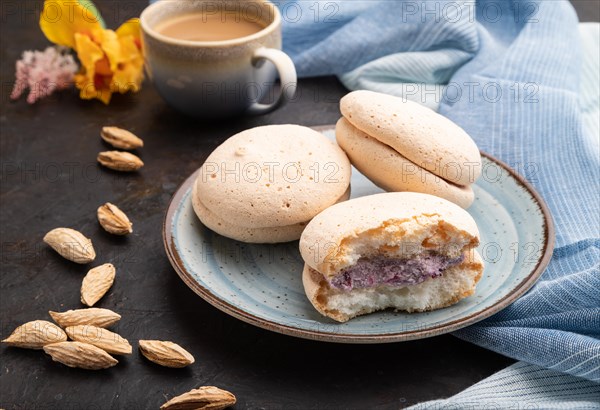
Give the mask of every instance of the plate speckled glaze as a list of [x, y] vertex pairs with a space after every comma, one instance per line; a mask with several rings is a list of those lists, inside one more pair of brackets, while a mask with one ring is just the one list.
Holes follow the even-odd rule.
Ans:
[[[191, 189], [196, 173], [187, 178], [174, 195], [167, 211], [163, 229], [163, 238], [168, 257], [175, 270], [187, 285], [209, 303], [232, 316], [268, 330], [315, 340], [349, 343], [375, 343], [394, 342], [429, 337], [453, 331], [481, 320], [505, 308], [530, 288], [542, 273], [551, 258], [554, 241], [554, 231], [549, 211], [541, 198], [528, 183], [505, 164], [482, 152], [483, 172], [474, 187], [476, 202], [467, 210], [477, 222], [481, 235], [480, 253], [485, 261], [484, 274], [477, 286], [475, 294], [450, 307], [430, 312], [410, 314], [388, 310], [356, 318], [341, 324], [320, 315], [306, 298], [301, 279], [303, 264], [298, 248], [298, 242], [273, 245], [246, 244], [223, 237], [203, 226], [194, 213], [190, 197]], [[383, 192], [353, 168], [352, 183], [352, 198]], [[333, 127], [319, 127], [318, 130], [333, 138]]]

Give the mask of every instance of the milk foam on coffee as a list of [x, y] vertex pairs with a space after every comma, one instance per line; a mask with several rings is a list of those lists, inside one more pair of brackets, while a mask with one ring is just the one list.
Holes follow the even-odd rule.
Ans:
[[168, 19], [157, 25], [156, 30], [165, 36], [177, 39], [191, 41], [220, 41], [249, 36], [262, 30], [264, 26], [260, 24], [258, 19], [250, 20], [245, 18], [239, 14], [234, 14], [220, 13], [216, 14], [198, 13], [189, 13]]

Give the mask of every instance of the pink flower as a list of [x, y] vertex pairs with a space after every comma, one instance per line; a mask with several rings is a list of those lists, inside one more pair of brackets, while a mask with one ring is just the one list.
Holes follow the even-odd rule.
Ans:
[[72, 85], [75, 74], [78, 68], [72, 56], [67, 53], [67, 48], [51, 46], [47, 48], [42, 52], [38, 51], [24, 51], [21, 60], [16, 61], [16, 79], [11, 95], [11, 99], [18, 99], [24, 92], [26, 88], [29, 88], [29, 93], [26, 101], [31, 104], [40, 99], [48, 96], [56, 90], [62, 90], [68, 88]]

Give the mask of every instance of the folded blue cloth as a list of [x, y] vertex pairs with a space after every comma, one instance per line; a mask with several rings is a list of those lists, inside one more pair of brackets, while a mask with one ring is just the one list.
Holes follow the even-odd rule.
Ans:
[[[460, 125], [474, 138], [480, 148], [512, 165], [534, 185], [550, 207], [556, 227], [556, 248], [550, 265], [534, 288], [506, 309], [486, 320], [455, 333], [459, 337], [508, 356], [594, 382], [600, 382], [600, 164], [598, 145], [598, 64], [584, 65], [576, 14], [567, 1], [499, 1], [483, 0], [475, 2], [431, 1], [336, 2], [332, 9], [331, 2], [283, 2], [281, 10], [302, 7], [301, 17], [284, 23], [284, 49], [292, 56], [301, 77], [335, 73], [351, 89], [363, 88], [405, 96], [434, 108]], [[325, 11], [337, 11], [326, 20]], [[580, 90], [582, 79], [586, 82], [583, 95]], [[573, 392], [579, 379], [572, 377]], [[315, 18], [315, 9], [320, 9], [321, 15]]]
[[517, 362], [468, 388], [454, 396], [448, 399], [430, 401], [411, 406], [406, 410], [443, 409], [453, 410], [506, 409], [542, 409], [546, 410], [571, 409], [600, 409], [599, 389], [598, 384], [549, 369], [523, 362]]

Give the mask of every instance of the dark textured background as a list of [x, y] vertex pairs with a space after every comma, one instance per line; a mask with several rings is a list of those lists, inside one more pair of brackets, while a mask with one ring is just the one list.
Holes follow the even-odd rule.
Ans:
[[[189, 290], [170, 267], [161, 242], [161, 226], [166, 206], [177, 187], [221, 141], [239, 130], [263, 124], [296, 123], [310, 126], [333, 123], [339, 118], [338, 100], [346, 91], [334, 77], [300, 80], [297, 101], [264, 117], [231, 120], [215, 126], [196, 123], [167, 108], [147, 82], [139, 94], [116, 96], [110, 106], [79, 100], [75, 91], [61, 93], [29, 107], [24, 100], [8, 102], [14, 76], [14, 62], [24, 49], [43, 49], [47, 44], [36, 23], [42, 1], [2, 1], [1, 50], [1, 215], [0, 335], [5, 339], [17, 325], [35, 319], [49, 319], [46, 311], [79, 308], [79, 286], [87, 268], [65, 261], [42, 243], [42, 236], [53, 227], [66, 226], [77, 228], [93, 239], [98, 255], [96, 263], [113, 262], [118, 269], [116, 283], [97, 306], [113, 309], [124, 316], [115, 329], [137, 347], [137, 339], [152, 338], [177, 341], [196, 356], [196, 363], [187, 369], [166, 369], [143, 360], [136, 351], [112, 369], [95, 372], [68, 368], [53, 362], [44, 352], [0, 347], [0, 409], [128, 409], [157, 408], [167, 399], [201, 385], [218, 385], [237, 394], [237, 408], [336, 409], [394, 409], [421, 401], [450, 396], [511, 363], [512, 360], [446, 335], [424, 340], [386, 345], [340, 345], [307, 341], [265, 331], [231, 318], [209, 305]], [[147, 145], [138, 152], [147, 165], [138, 174], [124, 175], [98, 168], [95, 159], [98, 151], [107, 149], [98, 136], [101, 125], [116, 124], [141, 135]], [[126, 238], [111, 237], [96, 224], [95, 209], [106, 200], [120, 205], [134, 222], [134, 234]], [[96, 1], [109, 27], [139, 14], [146, 1]], [[574, 2], [583, 21], [599, 21], [598, 0], [579, 0]]]

